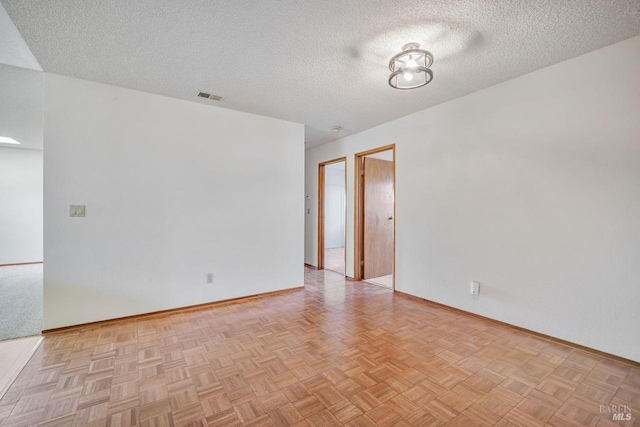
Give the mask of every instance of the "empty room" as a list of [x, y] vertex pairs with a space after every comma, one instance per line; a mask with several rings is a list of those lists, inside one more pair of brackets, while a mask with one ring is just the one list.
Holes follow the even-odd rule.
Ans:
[[0, 426], [640, 426], [640, 0], [533, 1], [283, 0], [0, 0]]

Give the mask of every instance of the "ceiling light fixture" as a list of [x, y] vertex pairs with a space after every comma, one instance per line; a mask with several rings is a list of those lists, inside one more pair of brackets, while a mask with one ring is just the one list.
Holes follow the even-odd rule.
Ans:
[[10, 137], [6, 137], [0, 136], [0, 143], [11, 144], [20, 145], [21, 143]]
[[433, 55], [429, 52], [420, 48], [419, 43], [408, 43], [402, 47], [402, 51], [392, 57], [389, 63], [389, 68], [391, 72], [388, 82], [391, 87], [398, 89], [414, 89], [425, 85], [431, 82], [433, 78], [433, 72], [429, 69], [433, 62]]
[[336, 133], [341, 131], [341, 126], [334, 126], [332, 129], [333, 132]]

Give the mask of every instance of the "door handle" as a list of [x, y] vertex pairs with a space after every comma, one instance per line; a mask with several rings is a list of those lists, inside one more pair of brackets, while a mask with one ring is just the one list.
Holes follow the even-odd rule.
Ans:
[[389, 217], [388, 220], [392, 220], [393, 218], [394, 217]]

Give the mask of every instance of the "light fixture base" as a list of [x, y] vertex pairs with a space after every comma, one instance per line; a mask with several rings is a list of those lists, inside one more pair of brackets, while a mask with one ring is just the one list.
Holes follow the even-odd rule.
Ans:
[[412, 49], [418, 49], [420, 48], [420, 44], [418, 43], [408, 43], [403, 46], [402, 47], [402, 51], [404, 51]]

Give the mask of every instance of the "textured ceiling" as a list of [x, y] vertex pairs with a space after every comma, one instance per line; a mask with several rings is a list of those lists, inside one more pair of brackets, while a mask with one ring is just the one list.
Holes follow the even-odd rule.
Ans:
[[17, 29], [0, 3], [0, 63], [25, 68], [42, 71], [41, 67], [25, 42]]
[[[509, 1], [403, 0], [224, 0], [1, 0], [6, 9], [45, 71], [71, 76], [303, 123], [306, 127], [307, 147], [318, 145], [593, 50], [640, 34], [640, 0], [513, 0]], [[419, 42], [434, 54], [434, 81], [426, 87], [409, 91], [392, 90], [387, 84], [388, 61], [406, 42]], [[225, 96], [220, 104], [194, 97], [200, 90]], [[330, 130], [335, 124], [343, 127], [337, 135]], [[596, 63], [593, 82], [597, 82]]]

